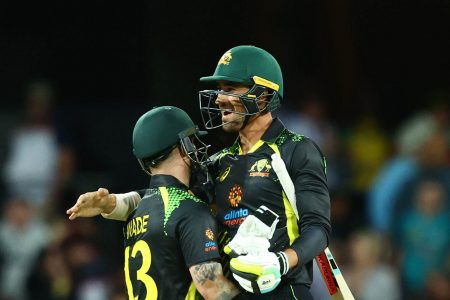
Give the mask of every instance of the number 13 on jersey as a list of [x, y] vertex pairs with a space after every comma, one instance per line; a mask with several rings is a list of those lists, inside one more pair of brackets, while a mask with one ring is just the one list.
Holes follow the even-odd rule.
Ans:
[[136, 279], [140, 281], [144, 284], [146, 291], [146, 295], [145, 300], [156, 300], [158, 296], [157, 288], [155, 282], [152, 277], [147, 274], [150, 269], [151, 263], [151, 252], [149, 246], [144, 240], [140, 240], [134, 244], [131, 249], [130, 246], [125, 248], [125, 264], [124, 268], [125, 274], [125, 278], [128, 294], [128, 300], [136, 300], [140, 297], [134, 295], [133, 287], [130, 276], [129, 264], [130, 256], [130, 250], [131, 250], [131, 258], [135, 258], [138, 252], [140, 252], [142, 257], [142, 263], [141, 267], [137, 270]]

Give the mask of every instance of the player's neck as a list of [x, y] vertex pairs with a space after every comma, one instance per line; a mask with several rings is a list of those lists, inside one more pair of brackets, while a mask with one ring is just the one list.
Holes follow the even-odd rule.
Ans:
[[187, 187], [189, 187], [190, 177], [190, 171], [189, 167], [180, 155], [179, 157], [172, 158], [168, 161], [164, 161], [158, 168], [152, 169], [152, 175], [168, 175], [172, 176], [176, 178]]
[[240, 138], [240, 143], [243, 154], [247, 154], [250, 150], [261, 138], [270, 125], [273, 119], [271, 113], [265, 113], [267, 114], [260, 115], [250, 120], [245, 128], [239, 132]]

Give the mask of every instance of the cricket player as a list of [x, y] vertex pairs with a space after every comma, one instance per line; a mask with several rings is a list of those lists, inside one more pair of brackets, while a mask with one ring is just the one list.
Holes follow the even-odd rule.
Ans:
[[[221, 128], [225, 131], [238, 133], [238, 137], [234, 144], [222, 150], [211, 158], [214, 183], [215, 202], [217, 206], [217, 219], [224, 227], [220, 240], [228, 254], [241, 254], [231, 259], [230, 266], [234, 278], [242, 288], [249, 299], [313, 299], [309, 289], [312, 283], [313, 259], [327, 247], [331, 230], [330, 219], [330, 200], [326, 180], [326, 161], [318, 146], [309, 138], [288, 130], [278, 118], [273, 118], [271, 112], [280, 107], [283, 96], [283, 79], [281, 69], [276, 59], [268, 52], [258, 47], [245, 45], [235, 47], [225, 52], [219, 60], [213, 75], [200, 78], [202, 82], [213, 84], [217, 89], [199, 91], [200, 108], [206, 129]], [[291, 204], [284, 191], [279, 176], [274, 169], [273, 154], [281, 158], [295, 189], [295, 202]], [[126, 194], [111, 195], [118, 198], [113, 209], [125, 213], [138, 203], [141, 196], [136, 191]], [[248, 227], [245, 221], [251, 216], [259, 216], [261, 205], [276, 216], [276, 222], [260, 225], [255, 221]], [[255, 242], [251, 237], [252, 232], [264, 232], [269, 244]], [[95, 203], [94, 197], [88, 198], [86, 202]], [[81, 206], [80, 213], [87, 211], [87, 207]]]
[[[268, 52], [260, 48], [252, 46], [237, 46], [225, 52], [219, 60], [213, 75], [200, 78], [202, 82], [215, 84], [218, 89], [199, 92], [200, 108], [206, 129], [221, 127], [225, 132], [237, 132], [239, 136], [233, 145], [221, 151], [212, 158], [215, 168], [215, 199], [217, 206], [217, 217], [220, 223], [225, 225], [231, 238], [235, 237], [241, 224], [248, 215], [254, 215], [257, 208], [263, 205], [278, 215], [279, 219], [270, 241], [270, 251], [274, 254], [255, 257], [242, 255], [232, 261], [231, 265], [234, 277], [248, 291], [254, 292], [260, 287], [247, 275], [253, 273], [257, 274], [262, 266], [275, 266], [280, 270], [281, 282], [273, 291], [260, 295], [250, 295], [249, 299], [312, 299], [309, 289], [312, 281], [312, 263], [314, 258], [327, 247], [331, 230], [330, 219], [330, 202], [326, 179], [326, 161], [318, 146], [308, 138], [288, 130], [278, 118], [273, 118], [271, 112], [279, 107], [283, 98], [283, 79], [281, 69], [276, 59]], [[280, 155], [295, 186], [296, 206], [299, 216], [298, 220], [282, 188], [279, 177], [274, 170], [272, 158], [273, 153]]]
[[[207, 157], [207, 146], [197, 137], [201, 133], [184, 111], [176, 107], [166, 106], [155, 108], [141, 116], [134, 127], [133, 138], [133, 151], [144, 171], [151, 175], [150, 186], [132, 211], [127, 212], [123, 229], [125, 249], [125, 279], [129, 299], [199, 299], [199, 293], [206, 299], [238, 299], [239, 290], [223, 276], [217, 240], [217, 223], [208, 206], [188, 191], [188, 186], [192, 172], [201, 170]], [[112, 202], [103, 201], [103, 206], [97, 203], [100, 210], [91, 214], [112, 212]], [[78, 207], [74, 206], [67, 211], [71, 220], [77, 217]], [[99, 189], [98, 195], [108, 195], [107, 190]]]

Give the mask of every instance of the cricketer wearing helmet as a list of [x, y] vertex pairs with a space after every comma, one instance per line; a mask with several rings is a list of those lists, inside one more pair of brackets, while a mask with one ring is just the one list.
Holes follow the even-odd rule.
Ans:
[[[199, 293], [206, 299], [232, 299], [239, 294], [239, 290], [223, 276], [217, 241], [217, 223], [207, 205], [188, 191], [188, 186], [193, 169], [203, 169], [207, 156], [207, 146], [199, 140], [198, 135], [202, 133], [183, 110], [170, 106], [156, 107], [142, 115], [136, 123], [133, 133], [133, 151], [143, 170], [151, 176], [150, 186], [132, 211], [127, 211], [123, 228], [125, 252], [124, 268], [128, 299], [200, 299]], [[79, 209], [75, 206], [68, 211], [72, 219], [78, 216]], [[112, 212], [106, 207], [92, 214]], [[97, 194], [108, 194], [106, 190], [100, 189]]]
[[[312, 299], [309, 289], [312, 281], [312, 263], [314, 258], [327, 247], [330, 230], [330, 202], [326, 179], [326, 164], [325, 159], [317, 145], [308, 138], [288, 130], [278, 118], [273, 118], [271, 112], [280, 106], [283, 95], [283, 81], [281, 69], [275, 58], [265, 50], [252, 46], [238, 46], [225, 52], [220, 59], [213, 75], [201, 78], [201, 82], [214, 83], [219, 89], [199, 92], [200, 108], [206, 129], [222, 127], [224, 131], [239, 133], [236, 143], [213, 156], [215, 171], [215, 201], [217, 205], [217, 219], [226, 227], [231, 239], [235, 236], [236, 243], [232, 242], [226, 248], [227, 252], [247, 253], [231, 260], [232, 274], [242, 287], [251, 292], [267, 292], [262, 295], [254, 295], [253, 299]], [[261, 251], [252, 251], [254, 241], [247, 238], [260, 228], [256, 225], [239, 227], [249, 215], [258, 215], [257, 209], [262, 205], [278, 216], [277, 223], [269, 224], [266, 236], [269, 240], [268, 253], [263, 246]], [[274, 169], [273, 154], [279, 154], [294, 185], [296, 202], [292, 205], [288, 200], [280, 182], [279, 176]], [[251, 243], [246, 251], [245, 240]], [[298, 211], [298, 221], [294, 211]], [[272, 273], [272, 277], [266, 275]]]

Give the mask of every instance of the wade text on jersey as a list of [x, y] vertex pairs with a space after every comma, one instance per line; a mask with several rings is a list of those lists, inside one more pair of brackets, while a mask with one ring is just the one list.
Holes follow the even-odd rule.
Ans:
[[147, 228], [149, 215], [146, 215], [142, 216], [136, 217], [132, 219], [127, 223], [125, 235], [127, 239], [134, 236], [138, 235], [147, 231]]

